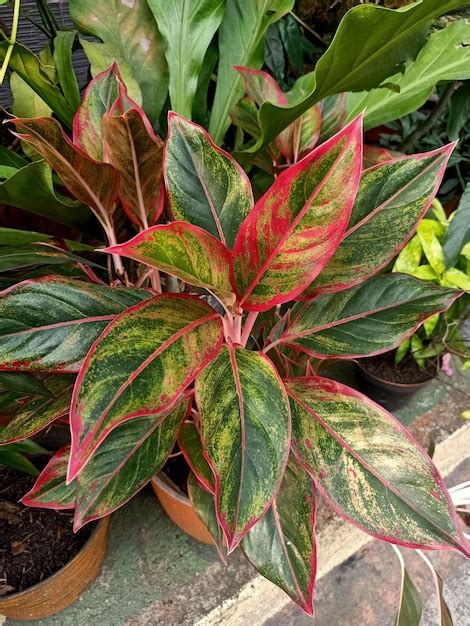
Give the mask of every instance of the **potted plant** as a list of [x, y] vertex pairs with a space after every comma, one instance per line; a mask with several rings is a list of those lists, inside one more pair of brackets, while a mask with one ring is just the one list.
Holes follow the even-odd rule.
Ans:
[[456, 287], [467, 293], [444, 312], [428, 318], [419, 329], [404, 341], [395, 351], [360, 361], [359, 366], [362, 376], [364, 389], [368, 395], [388, 408], [393, 409], [403, 405], [420, 389], [428, 384], [438, 373], [441, 368], [447, 370], [451, 354], [465, 364], [468, 350], [460, 328], [468, 313], [470, 284], [468, 259], [469, 255], [467, 217], [468, 192], [463, 195], [458, 209], [447, 216], [441, 204], [435, 199], [430, 213], [418, 226], [417, 233], [399, 254], [393, 266], [392, 272], [402, 272], [433, 283], [449, 287]]
[[[192, 471], [188, 488], [194, 507], [222, 552], [232, 552], [239, 544], [260, 572], [284, 588], [307, 612], [311, 612], [316, 556], [314, 526], [316, 493], [321, 493], [334, 509], [371, 534], [407, 546], [468, 551], [444, 485], [427, 454], [391, 415], [355, 390], [314, 373], [316, 359], [351, 358], [384, 352], [398, 345], [426, 319], [449, 308], [463, 293], [400, 273], [379, 274], [409, 239], [437, 193], [452, 146], [362, 169], [362, 122], [360, 117], [277, 176], [271, 188], [254, 204], [249, 178], [233, 158], [216, 146], [203, 128], [172, 112], [165, 144], [152, 132], [143, 111], [130, 99], [115, 67], [92, 80], [77, 116], [73, 139], [68, 139], [53, 118], [12, 119], [18, 137], [39, 151], [75, 196], [95, 212], [111, 245], [101, 251], [113, 260], [108, 286], [88, 271], [88, 281], [51, 275], [17, 283], [1, 294], [0, 368], [24, 372], [37, 369], [78, 374], [74, 385], [61, 395], [70, 399], [71, 446], [56, 453], [25, 500], [31, 506], [74, 506], [74, 529], [110, 514], [159, 472], [178, 441]], [[113, 208], [118, 198], [141, 231], [126, 243], [116, 243]], [[91, 114], [94, 90], [107, 88], [116, 96], [99, 116]], [[368, 492], [366, 509], [360, 494]]]

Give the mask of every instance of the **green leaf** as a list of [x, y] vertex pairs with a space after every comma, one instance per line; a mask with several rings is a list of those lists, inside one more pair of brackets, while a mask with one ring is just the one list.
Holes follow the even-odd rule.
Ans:
[[59, 510], [73, 509], [76, 490], [76, 484], [66, 484], [66, 474], [70, 450], [70, 446], [66, 446], [58, 451], [52, 458], [43, 470], [32, 488], [20, 501], [27, 506], [34, 507], [48, 508]]
[[91, 284], [77, 280], [49, 276], [41, 279], [23, 281], [0, 293], [0, 366], [1, 370], [72, 372], [78, 371], [82, 361], [92, 344], [115, 316], [123, 310], [149, 297], [150, 293], [143, 290], [118, 288]]
[[10, 87], [13, 98], [12, 111], [15, 116], [20, 117], [38, 117], [51, 115], [52, 110], [23, 79], [14, 71], [10, 77]]
[[229, 250], [217, 239], [201, 228], [185, 222], [173, 222], [169, 224], [155, 226], [140, 233], [127, 243], [107, 248], [103, 251], [113, 254], [119, 254], [146, 264], [173, 275], [190, 284], [208, 289], [213, 294], [232, 311], [235, 300], [234, 289], [232, 285], [232, 260]]
[[173, 293], [160, 295], [126, 310], [113, 321], [88, 353], [78, 376], [71, 408], [72, 451], [69, 472], [69, 481], [78, 475], [97, 448], [115, 427], [129, 419], [143, 416], [160, 415], [174, 405], [178, 397], [203, 369], [209, 363], [216, 357], [221, 347], [223, 336], [221, 319], [214, 309], [197, 297]]
[[191, 223], [204, 229], [231, 248], [241, 223], [253, 206], [253, 197], [250, 183], [247, 176], [235, 160], [215, 145], [204, 129], [171, 112], [169, 118], [169, 133], [165, 151], [164, 172], [170, 209], [175, 219], [180, 219]]
[[406, 340], [397, 348], [394, 361], [395, 365], [399, 365], [403, 360], [405, 356], [409, 353], [411, 344], [411, 340], [410, 338]]
[[[18, 74], [29, 87], [53, 110], [60, 120], [69, 127], [71, 126], [74, 111], [66, 101], [59, 88], [48, 78], [44, 67], [39, 58], [23, 45], [15, 43], [9, 63], [10, 69]], [[4, 59], [8, 45], [7, 41], [0, 44], [0, 60]]]
[[424, 330], [427, 338], [430, 338], [436, 327], [439, 320], [440, 316], [437, 312], [435, 315], [433, 315], [426, 320], [423, 325]]
[[285, 383], [291, 402], [294, 452], [315, 480], [316, 487], [334, 509], [366, 532], [386, 541], [408, 547], [423, 547], [435, 549], [453, 548], [469, 555], [470, 549], [463, 535], [449, 495], [437, 470], [425, 452], [396, 418], [355, 390], [335, 381], [317, 377], [290, 380]]
[[215, 493], [215, 486], [213, 473], [207, 461], [204, 456], [202, 445], [199, 432], [194, 422], [185, 422], [178, 436], [178, 444], [192, 472], [205, 490], [213, 494]]
[[125, 211], [130, 219], [141, 228], [146, 228], [157, 221], [163, 209], [164, 198], [162, 166], [164, 143], [154, 132], [144, 112], [133, 108], [120, 115], [105, 114], [103, 120], [104, 141], [107, 158], [120, 174], [119, 195]]
[[58, 194], [54, 188], [51, 167], [43, 160], [30, 163], [19, 169], [5, 181], [0, 182], [0, 202], [6, 205], [26, 210], [37, 215], [48, 218], [65, 225], [83, 229], [90, 218], [90, 210], [77, 201]]
[[470, 82], [466, 81], [462, 86], [455, 91], [451, 98], [449, 110], [449, 114], [447, 126], [447, 131], [449, 139], [453, 140], [457, 140], [463, 127], [468, 121], [470, 118]]
[[125, 503], [151, 479], [163, 466], [175, 443], [178, 432], [189, 408], [189, 403], [186, 399], [176, 407], [165, 413], [157, 419], [153, 416], [138, 417], [122, 424], [112, 431], [94, 453], [89, 462], [77, 478], [77, 490], [75, 506], [74, 528], [75, 532], [85, 524], [109, 514]]
[[31, 437], [59, 418], [67, 416], [69, 411], [74, 381], [72, 377], [65, 375], [54, 375], [46, 380], [46, 388], [51, 397], [35, 399], [20, 408], [0, 434], [0, 445]]
[[28, 474], [36, 477], [39, 473], [39, 470], [23, 455], [21, 453], [10, 451], [8, 445], [4, 448], [0, 447], [0, 466], [6, 466]]
[[273, 365], [264, 355], [231, 344], [223, 347], [219, 355], [204, 371], [196, 381], [195, 390], [201, 421], [201, 437], [207, 458], [215, 475], [217, 516], [226, 538], [229, 552], [233, 551], [243, 537], [268, 508], [279, 487], [289, 451], [289, 441], [290, 419], [288, 403], [282, 383]]
[[[56, 35], [53, 41], [54, 59], [59, 81], [66, 100], [71, 109], [75, 112], [80, 105], [81, 100], [79, 87], [73, 65], [72, 53], [76, 37], [76, 32], [72, 31], [59, 31]], [[23, 114], [22, 117], [27, 117]]]
[[64, 184], [75, 198], [92, 209], [103, 225], [108, 224], [111, 216], [115, 209], [115, 203], [118, 191], [119, 176], [115, 169], [109, 164], [96, 162], [74, 147], [55, 119], [44, 118], [15, 118], [11, 120], [18, 130], [17, 137], [29, 143], [40, 152], [49, 164], [60, 176]]
[[446, 267], [448, 269], [456, 264], [459, 256], [464, 247], [470, 240], [470, 183], [468, 183], [464, 192], [462, 195], [457, 209], [453, 216], [446, 234], [443, 245]]
[[[16, 453], [32, 455], [43, 455], [49, 453], [44, 448], [36, 443], [32, 440], [27, 439], [24, 440], [8, 444], [0, 448], [0, 450], [6, 450], [11, 451]], [[1, 430], [3, 431], [3, 427]]]
[[335, 358], [348, 358], [368, 356], [388, 351], [398, 346], [407, 338], [428, 318], [437, 312], [445, 310], [461, 295], [458, 291], [442, 288], [416, 279], [404, 274], [382, 274], [348, 290], [327, 294], [322, 294], [310, 301], [294, 306], [291, 313], [291, 320], [277, 342], [294, 346], [312, 356]]
[[398, 86], [398, 91], [393, 91], [384, 87], [365, 92], [348, 94], [347, 103], [348, 120], [364, 110], [365, 129], [373, 128], [403, 117], [420, 108], [428, 99], [435, 85], [442, 81], [465, 80], [470, 78], [470, 22], [462, 19], [453, 22], [443, 29], [433, 32], [413, 63], [409, 62], [404, 73], [397, 74], [386, 81]]
[[430, 265], [438, 277], [445, 272], [445, 267], [444, 252], [440, 242], [436, 235], [427, 229], [423, 229], [420, 224], [417, 231], [424, 254]]
[[62, 264], [80, 262], [86, 265], [98, 266], [94, 263], [88, 260], [65, 251], [47, 242], [27, 246], [18, 249], [14, 246], [0, 247], [0, 273], [33, 266], [64, 265]]
[[383, 268], [390, 262], [413, 235], [419, 221], [427, 211], [438, 189], [453, 147], [447, 146], [429, 153], [400, 158], [374, 167], [363, 172], [358, 193], [346, 234], [332, 258], [308, 290], [308, 295], [319, 291], [333, 291], [358, 284]]
[[149, 7], [153, 12], [160, 32], [166, 43], [166, 49], [165, 53], [170, 73], [169, 88], [171, 108], [180, 115], [191, 118], [193, 103], [197, 88], [199, 76], [207, 49], [222, 20], [225, 7], [225, 0], [168, 0], [163, 3], [159, 0], [148, 0]]
[[395, 621], [395, 626], [419, 626], [421, 620], [422, 606], [420, 595], [412, 580], [409, 575], [404, 563], [402, 556], [397, 551], [397, 556], [399, 556], [402, 576], [401, 584], [400, 603], [397, 615]]
[[455, 268], [451, 268], [442, 275], [442, 285], [448, 286], [460, 289], [469, 293], [470, 289], [470, 277], [462, 271]]
[[226, 0], [226, 8], [219, 32], [219, 59], [216, 91], [210, 119], [209, 132], [215, 143], [220, 145], [230, 124], [229, 113], [243, 94], [243, 88], [240, 77], [232, 67], [237, 65], [254, 68], [260, 68], [264, 60], [265, 35], [268, 27], [293, 9], [294, 0]]
[[156, 23], [146, 0], [134, 0], [130, 3], [119, 0], [108, 0], [104, 3], [93, 0], [69, 0], [70, 16], [78, 29], [85, 34], [99, 38], [102, 42], [92, 42], [82, 39], [81, 43], [90, 62], [92, 74], [95, 76], [116, 62], [132, 99], [141, 105], [153, 124], [158, 118], [167, 96], [168, 77], [164, 41], [158, 30]]
[[416, 271], [420, 264], [422, 253], [422, 248], [420, 240], [418, 236], [414, 236], [402, 250], [398, 256], [393, 267], [393, 272], [400, 272], [410, 274]]
[[254, 526], [243, 540], [242, 547], [249, 560], [262, 575], [285, 591], [307, 614], [313, 615], [313, 589], [315, 580], [317, 553], [314, 529], [316, 502], [314, 483], [295, 458], [291, 457], [286, 468], [280, 489], [268, 511]]
[[226, 547], [224, 536], [217, 519], [214, 496], [201, 487], [193, 473], [190, 473], [188, 480], [188, 494], [192, 505], [196, 513], [207, 529], [214, 541], [221, 558], [225, 563]]
[[316, 65], [315, 72], [311, 72], [298, 79], [288, 97], [289, 107], [279, 107], [267, 102], [262, 106], [259, 115], [259, 122], [263, 132], [262, 138], [245, 152], [254, 153], [268, 143], [295, 119], [314, 104], [331, 95], [349, 91], [362, 91], [377, 87], [384, 81], [401, 69], [403, 63], [415, 57], [422, 46], [426, 33], [433, 19], [465, 4], [465, 0], [427, 0], [396, 11], [370, 4], [353, 7], [343, 18], [331, 44]]
[[261, 198], [241, 225], [233, 250], [235, 279], [240, 305], [247, 310], [263, 311], [297, 297], [325, 267], [343, 237], [357, 192], [362, 164], [362, 125], [360, 117], [338, 134], [311, 152], [303, 159], [279, 175], [272, 186]]
[[43, 381], [29, 374], [14, 372], [0, 372], [0, 389], [3, 390], [15, 391], [24, 396], [39, 396], [48, 398], [52, 397], [52, 395], [45, 385]]

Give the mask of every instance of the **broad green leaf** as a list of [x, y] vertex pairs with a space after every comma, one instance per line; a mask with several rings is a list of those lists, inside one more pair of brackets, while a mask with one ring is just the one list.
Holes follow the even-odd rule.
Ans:
[[243, 537], [268, 508], [279, 487], [289, 451], [290, 416], [288, 403], [282, 383], [272, 363], [263, 355], [231, 344], [223, 347], [219, 355], [196, 380], [195, 390], [201, 421], [201, 437], [206, 455], [215, 476], [217, 516], [227, 541], [229, 552], [235, 549]]
[[241, 225], [234, 247], [234, 271], [240, 305], [247, 310], [263, 311], [297, 297], [322, 270], [334, 253], [345, 232], [358, 187], [362, 163], [362, 125], [359, 117], [341, 132], [314, 150], [305, 158], [279, 175], [267, 193], [261, 198]]
[[451, 268], [442, 275], [442, 284], [448, 286], [453, 287], [469, 292], [470, 290], [470, 276], [459, 270], [455, 268]]
[[35, 467], [33, 463], [26, 458], [23, 454], [9, 450], [10, 446], [0, 447], [0, 467], [3, 466], [9, 467], [33, 476], [37, 476], [39, 474], [39, 470]]
[[340, 245], [329, 262], [307, 292], [309, 294], [319, 291], [334, 291], [358, 284], [383, 268], [390, 262], [413, 235], [418, 222], [428, 209], [438, 189], [453, 147], [447, 146], [432, 152], [398, 159], [372, 168], [363, 173], [348, 229]]
[[91, 459], [76, 480], [77, 489], [75, 507], [74, 528], [75, 532], [85, 524], [109, 514], [126, 502], [150, 480], [163, 466], [175, 443], [178, 432], [188, 410], [189, 401], [185, 399], [182, 403], [157, 418], [153, 416], [146, 416], [127, 421], [113, 430], [94, 453]]
[[411, 340], [410, 338], [406, 340], [397, 348], [394, 361], [395, 365], [399, 365], [403, 360], [405, 356], [409, 353], [411, 345]]
[[154, 132], [144, 112], [133, 108], [120, 115], [105, 114], [103, 119], [104, 141], [107, 158], [120, 174], [119, 195], [128, 217], [141, 228], [146, 228], [156, 222], [163, 209], [164, 198], [162, 165], [164, 142]]
[[443, 246], [446, 265], [447, 270], [455, 265], [464, 247], [470, 240], [470, 183], [468, 183], [464, 192], [461, 197], [458, 207], [451, 221], [444, 240]]
[[395, 91], [384, 87], [361, 93], [349, 93], [347, 101], [348, 120], [364, 110], [365, 129], [374, 128], [403, 117], [419, 109], [428, 99], [435, 85], [442, 81], [465, 80], [470, 78], [470, 22], [462, 19], [451, 23], [446, 28], [433, 32], [415, 60], [407, 65], [404, 72], [387, 79], [387, 83], [391, 83], [399, 88]]
[[201, 228], [188, 223], [179, 221], [164, 225], [158, 225], [142, 232], [126, 243], [105, 249], [106, 252], [118, 254], [141, 262], [173, 275], [190, 284], [208, 289], [232, 310], [235, 300], [235, 296], [232, 284], [232, 260], [229, 250], [217, 239]]
[[174, 217], [191, 223], [204, 229], [230, 247], [232, 247], [241, 223], [253, 206], [253, 197], [250, 182], [238, 163], [224, 151], [216, 147], [204, 129], [173, 113], [169, 114], [169, 133], [166, 145], [164, 165], [164, 171], [170, 210]]
[[447, 227], [449, 222], [443, 206], [441, 202], [436, 198], [434, 198], [431, 207], [432, 212], [437, 220], [445, 227]]
[[225, 0], [167, 0], [163, 2], [159, 0], [148, 0], [148, 4], [154, 15], [160, 32], [166, 43], [165, 53], [170, 73], [169, 86], [171, 108], [180, 115], [191, 118], [193, 104], [198, 84], [198, 79], [207, 49], [222, 20], [225, 7]]
[[211, 114], [209, 129], [210, 134], [216, 144], [221, 144], [225, 134], [230, 125], [229, 113], [243, 95], [243, 88], [240, 77], [234, 69], [236, 65], [255, 68], [260, 68], [264, 60], [265, 37], [268, 27], [293, 9], [294, 0], [226, 0], [226, 8], [219, 32], [219, 57], [216, 92]]
[[96, 162], [74, 147], [62, 130], [58, 122], [51, 118], [16, 118], [12, 120], [18, 131], [17, 136], [31, 144], [45, 159], [61, 178], [63, 183], [77, 200], [90, 207], [103, 225], [108, 224], [114, 210], [118, 190], [119, 176], [115, 169], [109, 164]]
[[85, 34], [99, 38], [102, 42], [90, 42], [82, 39], [81, 43], [91, 64], [91, 71], [95, 76], [116, 62], [132, 99], [141, 104], [153, 124], [161, 111], [167, 96], [168, 71], [164, 53], [164, 41], [158, 30], [156, 23], [146, 0], [108, 0], [104, 3], [93, 0], [69, 0], [70, 16], [78, 29]]
[[43, 398], [50, 398], [54, 396], [42, 380], [30, 374], [17, 372], [0, 372], [0, 390], [7, 390], [17, 392], [25, 397], [39, 396]]
[[194, 422], [185, 422], [178, 436], [178, 444], [192, 472], [205, 490], [213, 494], [215, 493], [214, 477], [211, 469], [203, 454], [203, 450], [199, 432]]
[[89, 351], [78, 376], [71, 407], [72, 452], [69, 473], [69, 481], [78, 475], [97, 448], [115, 427], [129, 419], [143, 416], [160, 415], [174, 405], [178, 397], [210, 361], [217, 356], [221, 347], [223, 336], [221, 319], [214, 309], [197, 297], [179, 294], [162, 294], [128, 309], [114, 320]]
[[0, 182], [0, 202], [6, 205], [26, 210], [38, 215], [48, 218], [65, 225], [83, 229], [90, 218], [89, 209], [76, 201], [61, 195], [54, 189], [51, 167], [43, 160], [29, 163], [17, 170], [14, 174], [4, 181]]
[[62, 375], [55, 375], [46, 380], [47, 389], [53, 397], [38, 398], [31, 401], [27, 404], [20, 407], [6, 427], [0, 432], [0, 445], [13, 442], [33, 436], [58, 418], [67, 416], [69, 412], [73, 386], [74, 381], [73, 377]]
[[368, 356], [388, 351], [398, 346], [407, 338], [428, 318], [437, 312], [445, 310], [461, 295], [458, 291], [443, 288], [416, 279], [404, 274], [383, 274], [354, 287], [335, 293], [321, 294], [312, 300], [304, 303], [295, 305], [291, 313], [291, 320], [277, 342], [293, 346], [313, 356], [322, 357], [347, 358]]
[[15, 169], [19, 169], [28, 164], [30, 162], [24, 156], [4, 146], [0, 146], [0, 163], [3, 165], [9, 165]]
[[76, 37], [76, 32], [72, 31], [58, 31], [53, 42], [54, 53], [53, 54], [59, 82], [67, 102], [71, 109], [75, 112], [80, 105], [81, 100], [79, 87], [73, 65], [72, 53]]
[[[48, 77], [44, 67], [39, 58], [23, 45], [15, 43], [9, 63], [10, 69], [16, 73], [56, 114], [60, 120], [69, 127], [71, 126], [74, 111], [67, 102], [61, 92], [58, 86], [53, 83]], [[0, 61], [4, 59], [8, 46], [7, 42], [0, 43]]]
[[117, 288], [90, 284], [82, 281], [49, 276], [41, 279], [24, 281], [7, 289], [0, 294], [0, 370], [28, 371], [76, 372], [92, 344], [115, 316], [125, 309], [149, 297], [150, 293], [143, 290]]
[[401, 569], [401, 588], [399, 609], [395, 621], [395, 626], [419, 626], [421, 620], [422, 606], [420, 595], [418, 590], [415, 586], [406, 568], [402, 557], [397, 548], [395, 548], [398, 557], [400, 561]]
[[422, 280], [440, 282], [438, 277], [433, 269], [430, 265], [426, 264], [420, 266], [414, 271], [410, 274], [413, 276]]
[[44, 455], [49, 453], [44, 448], [32, 440], [31, 439], [24, 440], [5, 445], [1, 449], [15, 452], [16, 453], [32, 455]]
[[213, 494], [209, 493], [204, 489], [200, 485], [193, 473], [190, 473], [187, 484], [189, 497], [192, 505], [196, 513], [207, 529], [214, 541], [221, 558], [225, 563], [226, 549], [225, 538], [218, 522]]
[[13, 96], [12, 111], [15, 116], [20, 117], [43, 117], [51, 115], [52, 110], [23, 79], [14, 71], [10, 77], [10, 88]]
[[19, 269], [34, 266], [60, 265], [80, 262], [86, 265], [98, 266], [92, 262], [63, 250], [50, 243], [45, 242], [19, 248], [12, 246], [0, 247], [0, 273]]
[[422, 248], [420, 240], [418, 236], [414, 236], [402, 250], [398, 256], [393, 267], [393, 272], [400, 272], [410, 274], [415, 271], [419, 267], [422, 255]]
[[435, 315], [433, 315], [426, 320], [423, 325], [424, 330], [427, 338], [430, 338], [436, 327], [439, 320], [440, 316], [437, 312]]
[[317, 551], [314, 531], [316, 502], [314, 482], [293, 456], [288, 462], [280, 488], [270, 508], [243, 539], [242, 548], [249, 560], [261, 574], [285, 591], [307, 614], [313, 615], [313, 590], [316, 572]]
[[58, 451], [52, 458], [40, 474], [36, 482], [32, 488], [20, 501], [27, 506], [33, 507], [48, 508], [59, 510], [73, 509], [76, 490], [76, 484], [67, 485], [65, 481], [70, 451], [70, 446], [66, 446]]
[[470, 84], [467, 80], [462, 86], [455, 91], [451, 98], [447, 128], [449, 139], [453, 140], [457, 140], [463, 127], [468, 121], [470, 118]]
[[[425, 347], [423, 342], [419, 335], [415, 333], [411, 338], [410, 352], [416, 362], [421, 369], [425, 369], [424, 368], [426, 364], [425, 357], [426, 359], [425, 351]], [[434, 347], [430, 346], [432, 352], [434, 352]]]
[[370, 4], [353, 7], [343, 18], [330, 46], [317, 63], [314, 71], [299, 78], [288, 96], [289, 107], [279, 107], [268, 102], [262, 106], [259, 115], [259, 123], [262, 130], [262, 138], [253, 146], [245, 151], [252, 154], [268, 143], [295, 119], [316, 103], [331, 95], [343, 92], [368, 90], [378, 86], [384, 81], [401, 70], [402, 64], [416, 56], [422, 46], [427, 31], [434, 18], [465, 5], [467, 0], [426, 0], [397, 11]]
[[443, 249], [439, 240], [435, 234], [426, 230], [424, 230], [418, 227], [418, 234], [425, 257], [434, 271], [439, 276], [445, 272], [445, 262]]
[[84, 93], [82, 102], [74, 117], [73, 124], [73, 144], [82, 150], [96, 161], [103, 161], [103, 116], [118, 104], [121, 113], [136, 105], [129, 98], [116, 64], [114, 64], [94, 77], [89, 83]]
[[333, 508], [366, 532], [383, 540], [409, 547], [423, 547], [436, 549], [455, 548], [468, 555], [470, 551], [463, 535], [449, 495], [440, 475], [429, 457], [398, 420], [379, 406], [355, 390], [335, 381], [319, 377], [287, 380], [286, 387], [291, 403], [294, 451], [314, 479], [317, 488]]

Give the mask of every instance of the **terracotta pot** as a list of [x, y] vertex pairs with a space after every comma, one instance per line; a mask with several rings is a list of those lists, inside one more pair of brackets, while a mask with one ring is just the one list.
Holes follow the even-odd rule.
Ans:
[[80, 551], [61, 569], [51, 576], [39, 583], [23, 591], [0, 598], [0, 614], [18, 620], [38, 620], [56, 614], [72, 604], [85, 589], [94, 581], [101, 569], [102, 564], [106, 554], [109, 516], [99, 521], [95, 529], [87, 542]]
[[151, 481], [153, 489], [168, 517], [183, 531], [195, 539], [203, 543], [213, 545], [214, 543], [213, 539], [206, 527], [198, 517], [188, 497], [164, 474], [160, 473], [159, 475], [153, 477]]
[[427, 380], [417, 383], [404, 384], [385, 380], [371, 373], [358, 362], [359, 375], [361, 391], [373, 400], [388, 410], [392, 411], [397, 410], [407, 405], [417, 392], [428, 385], [434, 377], [431, 377]]

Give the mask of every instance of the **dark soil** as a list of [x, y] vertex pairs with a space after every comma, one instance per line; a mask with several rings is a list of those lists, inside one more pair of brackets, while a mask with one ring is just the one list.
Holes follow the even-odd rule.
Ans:
[[52, 575], [69, 562], [80, 550], [89, 538], [94, 528], [94, 524], [88, 525], [77, 533], [72, 530], [73, 512], [26, 507], [18, 501], [34, 484], [35, 478], [14, 470], [1, 467], [0, 472], [0, 596], [24, 590]]
[[188, 495], [187, 482], [189, 474], [189, 467], [182, 454], [177, 455], [179, 456], [172, 457], [167, 460], [163, 469], [164, 474], [185, 494]]
[[388, 353], [360, 360], [361, 367], [371, 375], [383, 380], [395, 383], [404, 384], [414, 384], [427, 381], [434, 377], [437, 373], [437, 366], [436, 361], [428, 360], [425, 369], [420, 369], [413, 357], [409, 355], [397, 366], [394, 362], [395, 352]]

